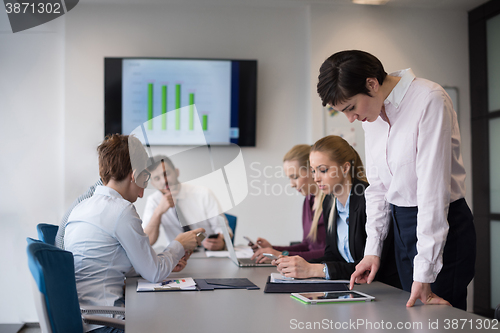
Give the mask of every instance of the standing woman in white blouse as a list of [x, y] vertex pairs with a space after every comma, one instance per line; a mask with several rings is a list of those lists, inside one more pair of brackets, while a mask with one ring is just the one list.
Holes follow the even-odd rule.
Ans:
[[354, 283], [372, 282], [379, 267], [383, 241], [386, 237], [391, 213], [394, 221], [396, 260], [403, 289], [412, 293], [406, 306], [413, 306], [418, 298], [425, 304], [448, 304], [466, 310], [467, 286], [474, 276], [476, 240], [473, 218], [465, 199], [465, 172], [460, 150], [460, 136], [456, 113], [449, 97], [442, 87], [433, 82], [415, 77], [410, 68], [387, 75], [379, 59], [370, 54], [362, 51], [353, 50], [339, 52], [328, 58], [320, 68], [318, 91], [324, 105], [330, 104], [334, 109], [345, 114], [351, 122], [358, 120], [364, 122], [367, 174], [370, 185], [366, 190], [367, 238], [364, 258], [357, 266], [351, 277], [351, 289]]

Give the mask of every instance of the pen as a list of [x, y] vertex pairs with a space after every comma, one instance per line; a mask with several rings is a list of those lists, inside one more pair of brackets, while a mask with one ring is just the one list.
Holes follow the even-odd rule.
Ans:
[[161, 282], [161, 286], [167, 285], [168, 284], [172, 282], [175, 282], [175, 280], [166, 280]]
[[166, 170], [165, 166], [164, 161], [165, 160], [161, 159], [162, 169], [163, 167], [163, 172], [166, 188], [167, 189], [169, 189], [167, 178]]

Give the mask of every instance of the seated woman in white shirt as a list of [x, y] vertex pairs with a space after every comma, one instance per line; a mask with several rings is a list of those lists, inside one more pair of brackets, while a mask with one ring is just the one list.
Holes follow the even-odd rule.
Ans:
[[[156, 254], [149, 244], [148, 236], [144, 233], [141, 220], [137, 213], [133, 204], [142, 195], [150, 177], [149, 171], [145, 170], [148, 156], [138, 138], [115, 134], [107, 137], [98, 148], [99, 158], [99, 172], [105, 186], [98, 186], [93, 196], [75, 207], [69, 217], [65, 232], [65, 249], [73, 253], [75, 262], [75, 275], [80, 305], [113, 306], [124, 306], [124, 281], [126, 273], [134, 271], [151, 282], [158, 282], [167, 278], [172, 271], [179, 271], [184, 268], [190, 253], [198, 244], [196, 234], [205, 230], [201, 228], [180, 234], [162, 253]], [[87, 325], [84, 331], [94, 333], [123, 331], [95, 325]]]

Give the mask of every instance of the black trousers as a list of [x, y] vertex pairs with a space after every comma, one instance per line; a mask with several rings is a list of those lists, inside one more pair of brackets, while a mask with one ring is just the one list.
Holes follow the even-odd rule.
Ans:
[[[431, 288], [434, 293], [448, 301], [455, 307], [466, 310], [467, 286], [475, 275], [476, 236], [472, 214], [464, 198], [450, 203], [448, 215], [449, 230], [443, 254], [443, 266], [435, 282], [431, 284]], [[417, 251], [416, 247], [417, 239], [416, 232], [418, 207], [400, 207], [391, 204], [391, 210], [393, 215], [396, 262], [403, 289], [410, 292], [413, 281], [413, 261]]]

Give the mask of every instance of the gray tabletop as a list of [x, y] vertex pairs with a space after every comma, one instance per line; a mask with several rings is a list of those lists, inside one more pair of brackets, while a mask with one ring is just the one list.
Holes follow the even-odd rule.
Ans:
[[263, 292], [268, 276], [277, 269], [270, 267], [240, 268], [226, 258], [209, 258], [189, 261], [185, 269], [179, 273], [173, 273], [170, 277], [216, 278], [245, 277], [261, 288], [260, 290], [246, 290], [238, 289], [206, 291], [136, 292], [137, 278], [128, 278], [126, 282], [126, 333], [187, 332], [247, 332], [251, 333], [326, 330], [369, 332], [384, 332], [389, 330], [411, 332], [448, 332], [452, 331], [475, 332], [481, 330], [496, 331], [500, 329], [498, 322], [470, 313], [446, 306], [416, 306], [412, 308], [404, 307], [410, 293], [377, 282], [367, 285], [358, 285], [355, 289], [377, 297], [373, 302], [308, 305], [292, 299], [289, 294], [267, 294]]

